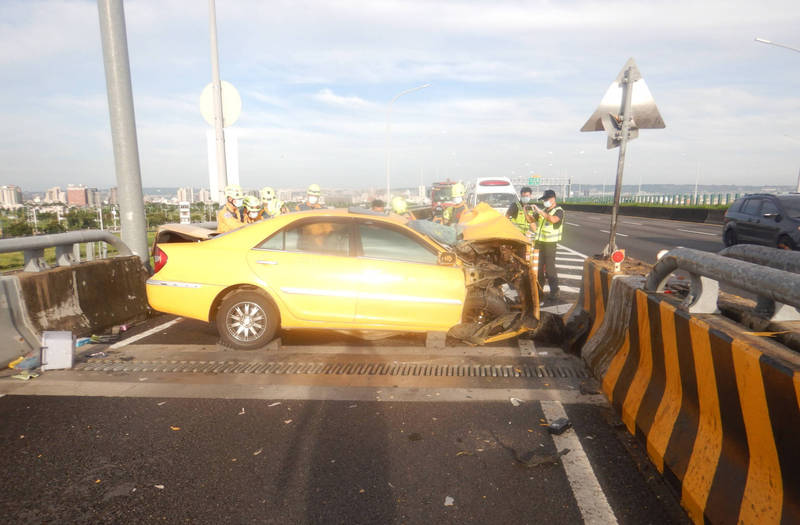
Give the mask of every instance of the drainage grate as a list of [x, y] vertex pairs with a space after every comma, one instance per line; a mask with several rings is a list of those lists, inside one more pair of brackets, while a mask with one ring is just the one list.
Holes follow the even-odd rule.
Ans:
[[228, 374], [308, 375], [377, 376], [444, 377], [541, 378], [588, 378], [587, 371], [576, 368], [549, 366], [534, 366], [522, 364], [507, 365], [495, 364], [472, 365], [466, 364], [432, 364], [421, 362], [331, 362], [259, 361], [248, 362], [228, 361], [133, 361], [103, 360], [76, 364], [73, 369], [82, 371], [105, 372], [140, 372], [193, 373]]

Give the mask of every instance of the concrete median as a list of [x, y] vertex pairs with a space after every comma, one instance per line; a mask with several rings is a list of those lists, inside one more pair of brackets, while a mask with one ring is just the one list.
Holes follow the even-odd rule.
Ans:
[[800, 450], [795, 439], [800, 433], [800, 356], [768, 338], [756, 336], [736, 323], [719, 315], [689, 314], [662, 293], [645, 293], [641, 277], [614, 278], [599, 328], [594, 329], [581, 352], [584, 359], [601, 382], [604, 392], [621, 417], [628, 430], [643, 442], [654, 465], [680, 493], [682, 504], [694, 523], [800, 523]]

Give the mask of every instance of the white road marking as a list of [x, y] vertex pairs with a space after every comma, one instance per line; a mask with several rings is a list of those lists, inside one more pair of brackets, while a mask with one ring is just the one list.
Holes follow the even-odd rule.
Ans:
[[[565, 269], [575, 269], [582, 270], [584, 266], [564, 265], [556, 264], [556, 268]], [[558, 263], [558, 258], [556, 262]]]
[[699, 231], [689, 230], [677, 228], [676, 230], [679, 231], [689, 233], [704, 235], [711, 236], [717, 236], [720, 234], [716, 233], [701, 232]]
[[157, 326], [151, 329], [126, 339], [120, 341], [110, 346], [109, 349], [117, 349], [128, 345], [132, 343], [166, 329], [178, 323], [184, 319], [179, 317], [177, 318]]
[[578, 275], [570, 274], [559, 273], [558, 275], [559, 281], [560, 279], [577, 280], [582, 280], [582, 275]]
[[[559, 289], [561, 291], [571, 293], [579, 293], [580, 290], [578, 288], [567, 286], [561, 286], [560, 284]], [[550, 285], [546, 284], [543, 287], [543, 292], [549, 292], [549, 286]]]
[[[624, 234], [617, 232], [616, 235], [618, 236], [625, 237], [629, 237], [629, 235], [625, 234]], [[604, 230], [599, 230], [603, 233], [611, 234], [610, 233], [610, 231]]]
[[562, 244], [557, 245], [562, 251], [566, 251], [570, 254], [578, 256], [584, 259], [586, 259], [588, 256], [584, 254], [570, 248]]
[[622, 221], [623, 224], [636, 225], [642, 225], [643, 223], [638, 222], [634, 222]]
[[578, 227], [582, 226], [578, 224], [565, 221], [567, 225]]
[[[565, 455], [561, 456], [561, 461], [568, 479], [585, 524], [590, 525], [596, 524], [601, 525], [616, 524], [617, 520], [595, 475], [583, 448], [575, 432], [568, 430], [560, 435], [551, 435], [558, 452], [569, 450]], [[567, 418], [566, 413], [561, 402], [542, 400], [541, 405], [546, 421], [551, 422], [559, 418]]]
[[557, 255], [557, 262], [582, 262], [585, 260], [581, 258], [574, 258], [562, 257]]

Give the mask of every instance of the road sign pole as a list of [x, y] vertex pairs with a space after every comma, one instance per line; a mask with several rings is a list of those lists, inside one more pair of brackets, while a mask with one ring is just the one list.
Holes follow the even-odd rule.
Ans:
[[616, 181], [610, 229], [609, 242], [604, 251], [604, 255], [609, 256], [616, 250], [615, 239], [618, 219], [618, 215], [621, 193], [625, 158], [630, 127], [631, 115], [631, 103], [633, 87], [632, 72], [632, 67], [628, 67], [625, 71], [621, 82], [622, 92], [622, 121]]
[[218, 186], [218, 191], [217, 199], [221, 206], [226, 202], [224, 190], [227, 185], [227, 170], [225, 140], [223, 126], [223, 113], [218, 51], [215, 0], [209, 0], [209, 22], [211, 55], [214, 111], [214, 122], [216, 142], [216, 155]]
[[140, 257], [145, 266], [149, 267], [149, 255], [146, 231], [146, 223], [132, 92], [124, 12], [122, 0], [98, 0], [98, 7], [104, 65], [106, 79], [111, 131], [118, 191], [122, 241], [131, 249], [132, 253]]

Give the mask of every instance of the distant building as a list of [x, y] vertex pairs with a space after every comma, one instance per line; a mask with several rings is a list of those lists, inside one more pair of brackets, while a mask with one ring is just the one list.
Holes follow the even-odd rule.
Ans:
[[208, 203], [212, 201], [210, 191], [204, 188], [199, 190], [198, 195], [198, 201], [205, 203]]
[[100, 195], [100, 193], [97, 188], [87, 188], [87, 206], [92, 207], [102, 207], [102, 201]]
[[177, 194], [177, 201], [182, 202], [186, 202], [191, 203], [195, 202], [194, 197], [194, 192], [192, 187], [184, 188], [183, 187], [178, 189]]
[[46, 203], [66, 203], [66, 192], [62, 191], [60, 187], [52, 187], [46, 191], [44, 201]]
[[22, 190], [18, 186], [12, 185], [0, 186], [0, 206], [8, 208], [21, 206], [23, 201]]
[[82, 185], [68, 185], [66, 193], [67, 193], [67, 205], [74, 206], [86, 207], [88, 204], [88, 192], [86, 187]]
[[109, 205], [118, 205], [118, 191], [116, 187], [114, 187], [109, 190], [109, 196], [108, 201]]

